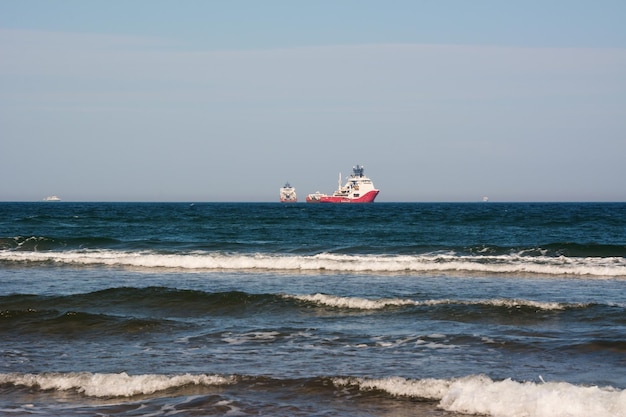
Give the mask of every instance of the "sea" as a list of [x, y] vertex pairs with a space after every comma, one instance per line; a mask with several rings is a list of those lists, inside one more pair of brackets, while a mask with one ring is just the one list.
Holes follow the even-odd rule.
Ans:
[[241, 203], [142, 203], [0, 202], [0, 416], [373, 416], [626, 417], [626, 203], [375, 203], [371, 204]]

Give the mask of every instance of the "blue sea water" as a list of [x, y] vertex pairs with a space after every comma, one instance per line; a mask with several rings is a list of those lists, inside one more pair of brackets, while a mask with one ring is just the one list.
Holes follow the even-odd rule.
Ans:
[[327, 205], [256, 203], [0, 203], [0, 415], [81, 415], [456, 416], [626, 416], [626, 204], [620, 203], [380, 203], [361, 205]]

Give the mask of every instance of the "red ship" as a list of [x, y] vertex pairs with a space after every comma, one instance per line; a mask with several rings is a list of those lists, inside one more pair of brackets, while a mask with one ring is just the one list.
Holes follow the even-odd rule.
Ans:
[[341, 186], [341, 173], [339, 177], [339, 187], [332, 195], [328, 195], [318, 192], [309, 195], [305, 198], [307, 203], [373, 203], [379, 192], [375, 187], [371, 179], [364, 175], [364, 166], [356, 165], [353, 169], [353, 173], [348, 177], [345, 185]]

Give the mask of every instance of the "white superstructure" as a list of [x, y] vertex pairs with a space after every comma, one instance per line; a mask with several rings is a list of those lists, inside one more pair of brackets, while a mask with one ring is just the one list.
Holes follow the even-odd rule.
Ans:
[[278, 191], [280, 192], [279, 197], [280, 195], [280, 202], [297, 202], [297, 195], [294, 187], [292, 187], [288, 182]]

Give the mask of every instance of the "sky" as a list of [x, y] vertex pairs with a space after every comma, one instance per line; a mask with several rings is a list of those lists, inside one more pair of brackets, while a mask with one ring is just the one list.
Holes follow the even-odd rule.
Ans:
[[289, 180], [302, 202], [308, 193], [335, 191], [340, 172], [344, 179], [358, 163], [380, 191], [377, 202], [475, 202], [488, 195], [490, 201], [626, 201], [626, 3], [622, 0], [530, 0], [513, 2], [497, 0], [315, 0], [179, 0], [0, 0], [0, 201], [37, 201], [54, 194], [67, 201], [277, 202], [279, 188]]

